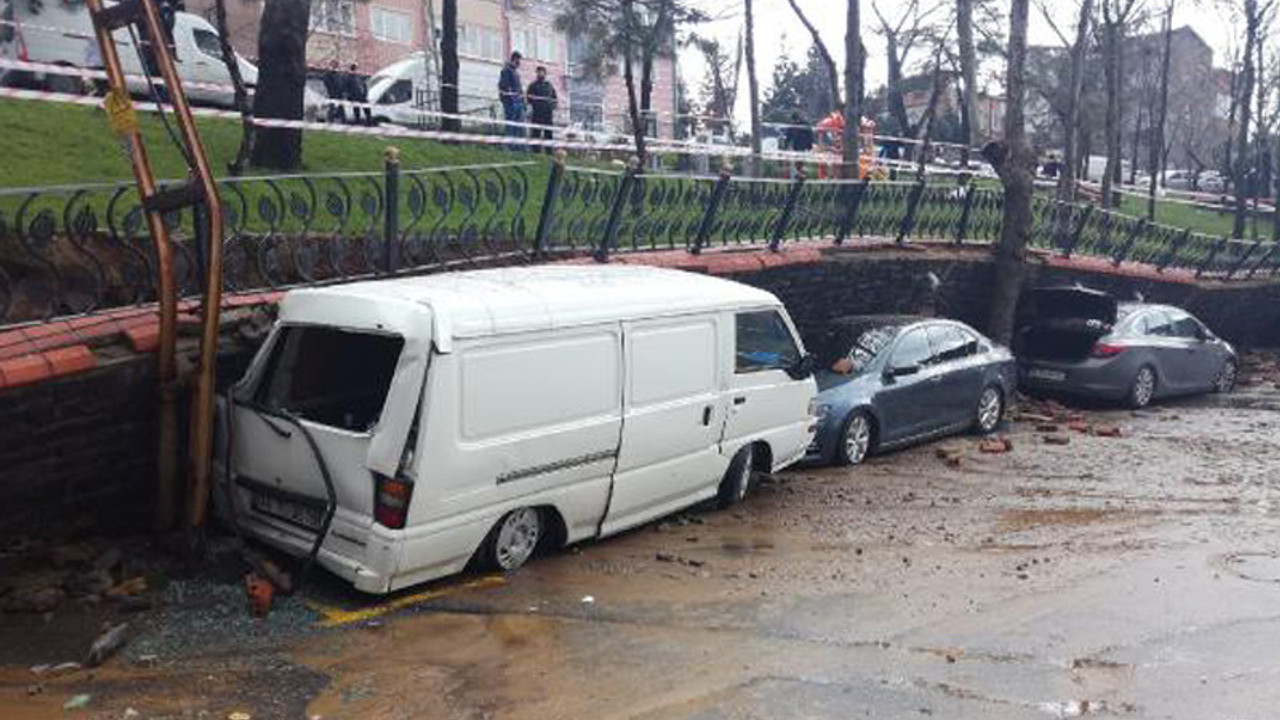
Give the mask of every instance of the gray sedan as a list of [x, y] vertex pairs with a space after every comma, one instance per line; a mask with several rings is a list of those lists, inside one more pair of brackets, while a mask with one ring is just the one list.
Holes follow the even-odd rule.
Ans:
[[1124, 402], [1133, 407], [1144, 407], [1155, 398], [1212, 391], [1225, 393], [1235, 387], [1239, 362], [1232, 345], [1216, 337], [1203, 323], [1177, 307], [1143, 303], [1120, 303], [1106, 293], [1080, 288], [1041, 288], [1031, 293], [1029, 318], [1021, 325], [1015, 345], [1021, 386], [1029, 392], [1071, 394]]

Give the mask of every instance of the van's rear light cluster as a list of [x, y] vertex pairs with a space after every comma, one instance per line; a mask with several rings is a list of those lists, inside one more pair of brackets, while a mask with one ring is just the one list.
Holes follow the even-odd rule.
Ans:
[[1117, 356], [1126, 349], [1122, 346], [1105, 343], [1098, 343], [1093, 348], [1091, 352], [1091, 356], [1097, 358], [1111, 358]]
[[405, 525], [413, 488], [413, 483], [403, 479], [392, 479], [375, 474], [375, 497], [374, 518], [380, 524], [393, 529], [402, 529]]

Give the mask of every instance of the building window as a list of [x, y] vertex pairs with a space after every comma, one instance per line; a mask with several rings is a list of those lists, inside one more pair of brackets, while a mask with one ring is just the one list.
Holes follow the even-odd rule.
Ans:
[[413, 42], [413, 28], [412, 17], [407, 13], [395, 11], [380, 7], [372, 6], [370, 14], [372, 33], [375, 38], [396, 43], [409, 44]]
[[458, 29], [458, 51], [460, 55], [487, 60], [503, 60], [503, 46], [501, 34], [496, 28], [482, 26], [459, 24]]
[[528, 58], [550, 62], [557, 62], [559, 57], [558, 48], [558, 39], [554, 31], [548, 28], [536, 27], [528, 27], [512, 30], [512, 42], [513, 50]]
[[310, 30], [346, 35], [355, 35], [354, 0], [315, 0], [312, 4]]

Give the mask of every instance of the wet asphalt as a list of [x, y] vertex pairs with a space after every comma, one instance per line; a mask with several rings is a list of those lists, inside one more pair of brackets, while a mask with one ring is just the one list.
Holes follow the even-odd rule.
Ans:
[[[1088, 408], [1085, 419], [1121, 426], [1121, 438], [1037, 430], [1035, 421], [1011, 421], [1003, 431], [1014, 447], [1007, 454], [981, 454], [975, 437], [958, 437], [880, 457], [854, 469], [800, 468], [762, 479], [744, 504], [728, 510], [699, 509], [616, 537], [546, 556], [507, 578], [462, 577], [372, 602], [323, 577], [303, 598], [285, 598], [264, 621], [247, 617], [239, 585], [202, 578], [174, 582], [160, 609], [137, 617], [129, 646], [101, 668], [36, 682], [25, 663], [55, 660], [39, 641], [0, 666], [0, 717], [7, 718], [168, 718], [224, 718], [241, 711], [253, 718], [568, 718], [658, 720], [681, 718], [1051, 718], [1087, 716], [1151, 718], [1275, 718], [1280, 709], [1280, 390], [1257, 390], [1167, 402], [1145, 412]], [[91, 695], [85, 710], [62, 709], [78, 692]], [[958, 468], [938, 456], [939, 447], [962, 455]], [[1067, 445], [1046, 444], [1045, 434], [1068, 436]], [[25, 636], [10, 626], [1, 638]]]

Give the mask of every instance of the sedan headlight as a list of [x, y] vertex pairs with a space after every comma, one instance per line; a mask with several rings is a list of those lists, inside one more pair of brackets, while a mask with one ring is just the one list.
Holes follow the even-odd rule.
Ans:
[[826, 416], [829, 410], [829, 405], [821, 402], [816, 398], [809, 401], [809, 415], [820, 420], [825, 419]]

